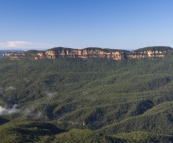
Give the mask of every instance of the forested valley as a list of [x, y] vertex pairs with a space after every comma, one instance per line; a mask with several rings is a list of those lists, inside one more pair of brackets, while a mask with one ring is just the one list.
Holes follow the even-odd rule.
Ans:
[[148, 143], [173, 142], [173, 55], [170, 53], [163, 58], [141, 59], [128, 59], [117, 61], [109, 59], [94, 58], [88, 59], [57, 58], [52, 60], [48, 59], [39, 60], [35, 61], [31, 60], [10, 60], [6, 57], [0, 59], [0, 143], [22, 143], [26, 142], [53, 143], [81, 142], [120, 143], [133, 142]]

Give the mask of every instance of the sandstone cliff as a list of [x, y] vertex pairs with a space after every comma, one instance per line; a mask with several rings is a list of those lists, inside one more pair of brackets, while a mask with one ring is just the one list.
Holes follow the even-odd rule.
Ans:
[[153, 58], [164, 57], [166, 53], [171, 52], [173, 51], [171, 47], [156, 46], [154, 47], [148, 47], [139, 49], [132, 52], [131, 52], [124, 50], [107, 49], [95, 48], [76, 49], [66, 48], [60, 47], [54, 48], [44, 51], [37, 51], [35, 50], [29, 51], [23, 54], [17, 53], [7, 53], [2, 56], [6, 56], [10, 57], [11, 60], [28, 59], [38, 60], [39, 59], [55, 59], [59, 57], [78, 58], [84, 59], [91, 58], [101, 58], [117, 60], [130, 59], [150, 58]]
[[42, 53], [38, 53], [39, 57], [40, 58], [45, 56], [47, 58], [54, 59], [58, 57], [62, 57], [77, 58], [84, 58], [82, 59], [91, 58], [105, 58], [117, 60], [121, 60], [125, 58], [125, 51], [121, 50], [106, 50], [99, 48], [94, 48], [78, 49], [61, 48], [54, 48], [49, 50], [48, 50], [41, 54]]

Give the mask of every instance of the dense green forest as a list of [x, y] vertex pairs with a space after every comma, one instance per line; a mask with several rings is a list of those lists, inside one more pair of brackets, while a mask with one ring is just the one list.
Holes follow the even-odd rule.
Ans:
[[13, 143], [34, 142], [45, 143], [50, 142], [54, 143], [75, 142], [81, 142], [120, 143], [133, 142], [148, 143], [173, 142], [173, 55], [169, 54], [163, 58], [151, 59], [133, 59], [117, 61], [97, 58], [91, 59], [81, 59], [59, 58], [52, 60], [47, 59], [35, 61], [29, 60], [16, 60], [12, 61], [7, 58], [0, 58], [0, 143]]

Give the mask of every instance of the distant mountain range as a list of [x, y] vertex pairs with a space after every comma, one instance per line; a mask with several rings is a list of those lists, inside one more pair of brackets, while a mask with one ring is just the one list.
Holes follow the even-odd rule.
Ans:
[[76, 49], [61, 47], [57, 47], [44, 51], [30, 50], [26, 52], [22, 53], [14, 52], [9, 52], [4, 55], [4, 56], [8, 57], [12, 60], [29, 59], [35, 60], [42, 59], [55, 59], [59, 57], [76, 58], [84, 59], [93, 58], [103, 58], [116, 60], [131, 59], [137, 59], [152, 58], [165, 57], [166, 54], [171, 53], [173, 52], [173, 50], [171, 47], [165, 46], [153, 46], [151, 47], [146, 47], [142, 48], [132, 51], [123, 50], [117, 49], [104, 49], [95, 47], [91, 47], [83, 49]]
[[0, 59], [2, 57], [4, 53], [9, 52], [13, 52], [22, 53], [26, 51], [18, 50], [0, 50]]

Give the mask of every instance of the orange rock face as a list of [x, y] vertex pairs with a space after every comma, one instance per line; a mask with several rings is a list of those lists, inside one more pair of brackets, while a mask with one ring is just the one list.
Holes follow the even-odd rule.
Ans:
[[55, 50], [53, 51], [49, 50], [45, 52], [45, 56], [48, 58], [53, 59], [57, 57], [58, 57], [62, 56], [60, 57], [78, 58], [92, 58], [96, 57], [101, 58], [105, 58], [117, 60], [121, 60], [124, 59], [124, 53], [118, 52], [106, 52], [102, 50], [92, 49], [93, 50], [89, 49], [90, 50], [86, 49], [79, 50], [73, 49], [63, 49], [61, 50]]
[[121, 50], [117, 51], [119, 50], [107, 50], [99, 48], [78, 49], [63, 48], [55, 48], [48, 50], [34, 54], [30, 55], [30, 57], [26, 56], [25, 54], [21, 54], [7, 53], [2, 56], [6, 56], [11, 57], [9, 58], [13, 60], [20, 59], [31, 59], [35, 60], [44, 59], [54, 59], [60, 57], [79, 58], [83, 59], [90, 58], [101, 58], [117, 60], [128, 59], [134, 59], [149, 58], [153, 58], [162, 57], [166, 56], [164, 55], [167, 51], [152, 50], [148, 50], [137, 52], [126, 53]]

